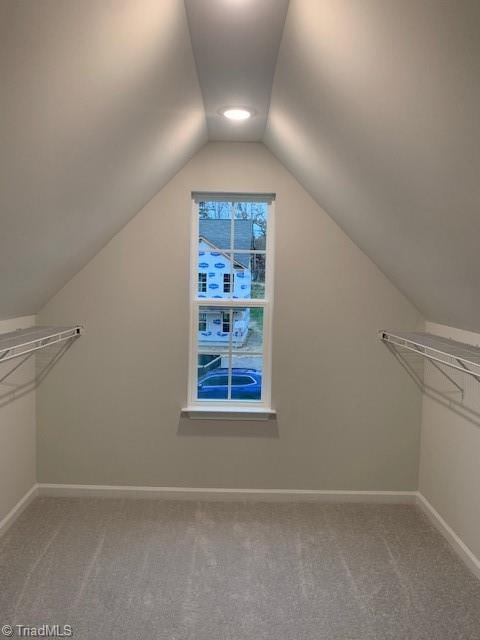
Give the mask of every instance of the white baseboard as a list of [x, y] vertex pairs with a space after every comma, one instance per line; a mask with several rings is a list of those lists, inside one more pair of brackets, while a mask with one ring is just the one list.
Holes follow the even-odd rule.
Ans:
[[57, 484], [39, 483], [38, 488], [39, 495], [45, 496], [68, 497], [125, 497], [188, 500], [223, 501], [276, 501], [280, 502], [291, 501], [335, 502], [402, 503], [414, 504], [416, 499], [416, 491], [370, 491], [314, 490], [249, 489], [166, 487], [128, 486], [118, 485], [91, 485]]
[[7, 514], [0, 522], [0, 535], [4, 534], [7, 530], [26, 508], [35, 497], [36, 497], [38, 489], [38, 485], [36, 484], [31, 487], [31, 488], [16, 504]]
[[447, 540], [457, 554], [476, 576], [480, 579], [480, 561], [475, 555], [448, 524], [425, 497], [420, 492], [416, 492], [417, 504], [426, 515], [430, 521], [440, 532]]
[[0, 522], [0, 536], [6, 531], [36, 496], [65, 497], [149, 498], [168, 500], [234, 501], [294, 502], [345, 503], [417, 504], [433, 524], [444, 536], [459, 556], [480, 580], [480, 561], [423, 495], [417, 491], [366, 491], [320, 490], [241, 489], [131, 486], [115, 485], [85, 485], [38, 483], [31, 488]]

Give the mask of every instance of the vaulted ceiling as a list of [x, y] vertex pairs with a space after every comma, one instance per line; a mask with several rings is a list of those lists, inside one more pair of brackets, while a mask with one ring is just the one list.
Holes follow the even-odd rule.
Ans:
[[[258, 141], [262, 139], [266, 125], [275, 66], [288, 6], [288, 0], [185, 0], [194, 53], [205, 105], [209, 140], [223, 140]], [[220, 108], [229, 106], [244, 106], [255, 109], [256, 115], [247, 122], [233, 123], [219, 116]]]
[[346, 232], [430, 320], [472, 330], [480, 330], [480, 1], [468, 0], [291, 0], [278, 60], [265, 141], [267, 145]]
[[1, 275], [0, 318], [35, 312], [92, 257], [128, 220], [134, 216], [207, 140], [203, 104], [193, 57], [183, 1], [171, 0], [0, 0], [0, 271]]
[[[476, 0], [203, 0], [17, 0], [0, 1], [0, 318], [35, 312], [133, 216], [207, 140], [263, 141], [326, 211], [430, 320], [480, 331], [480, 124], [480, 3]], [[217, 113], [221, 107], [239, 104], [256, 110], [251, 121], [231, 125]]]

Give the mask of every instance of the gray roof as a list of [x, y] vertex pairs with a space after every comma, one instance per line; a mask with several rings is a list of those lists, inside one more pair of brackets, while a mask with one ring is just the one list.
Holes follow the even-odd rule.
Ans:
[[[231, 247], [231, 220], [225, 219], [200, 219], [199, 230], [199, 235], [216, 247], [221, 250], [229, 250]], [[253, 224], [252, 220], [234, 220], [234, 241], [235, 249], [248, 250], [253, 249]], [[247, 254], [234, 254], [235, 261], [248, 268], [250, 265], [250, 256]]]

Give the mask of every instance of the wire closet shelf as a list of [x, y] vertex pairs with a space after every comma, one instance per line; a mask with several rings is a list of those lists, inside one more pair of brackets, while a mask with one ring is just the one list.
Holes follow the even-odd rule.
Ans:
[[389, 346], [413, 352], [438, 365], [443, 365], [461, 372], [472, 377], [480, 383], [480, 347], [467, 344], [450, 339], [423, 332], [394, 332], [381, 330], [378, 337]]
[[8, 333], [0, 334], [0, 363], [23, 356], [28, 356], [34, 352], [68, 340], [72, 340], [83, 334], [83, 328], [79, 325], [71, 327], [35, 327], [13, 331]]

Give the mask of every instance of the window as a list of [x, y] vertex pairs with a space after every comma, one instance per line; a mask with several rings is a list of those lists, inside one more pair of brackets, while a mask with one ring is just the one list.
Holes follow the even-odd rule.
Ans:
[[222, 312], [222, 332], [227, 333], [231, 332], [230, 331], [230, 311], [226, 311], [228, 312]]
[[233, 291], [234, 285], [234, 280], [235, 276], [234, 274], [226, 273], [228, 274], [223, 274], [223, 292], [226, 293], [230, 293]]
[[199, 313], [199, 317], [198, 330], [204, 332], [208, 331], [207, 330], [207, 314], [203, 312]]
[[199, 272], [198, 275], [198, 292], [201, 293], [206, 293], [207, 291], [207, 275], [208, 274]]
[[[261, 195], [243, 194], [198, 194], [193, 194], [192, 249], [191, 266], [191, 322], [189, 382], [189, 408], [214, 410], [228, 408], [240, 411], [270, 410], [271, 332], [273, 293], [273, 246], [274, 196], [270, 194]], [[215, 369], [205, 366], [205, 362], [215, 363]]]

